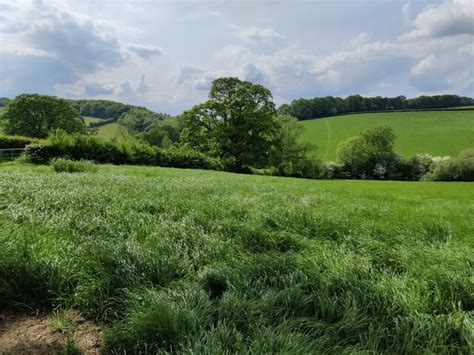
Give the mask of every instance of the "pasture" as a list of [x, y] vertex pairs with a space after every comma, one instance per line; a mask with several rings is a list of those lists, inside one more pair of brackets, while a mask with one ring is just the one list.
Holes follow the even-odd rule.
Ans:
[[[242, 352], [275, 352], [306, 353], [310, 352], [471, 353], [474, 342], [473, 324], [474, 296], [474, 188], [472, 183], [440, 183], [361, 181], [328, 181], [242, 175], [209, 171], [123, 166], [100, 166], [97, 172], [75, 173], [55, 173], [51, 166], [10, 165], [0, 167], [0, 309], [15, 309], [46, 314], [56, 311], [78, 312], [104, 329], [103, 350], [123, 353], [163, 351], [209, 353]], [[356, 118], [352, 116], [333, 120]]]
[[337, 148], [340, 143], [350, 137], [357, 135], [371, 127], [383, 125], [387, 125], [393, 128], [397, 137], [395, 146], [395, 150], [407, 159], [418, 153], [428, 153], [435, 156], [455, 156], [463, 150], [473, 146], [474, 138], [474, 110], [472, 111], [432, 111], [410, 112], [396, 112], [357, 114], [302, 121], [305, 131], [302, 136], [304, 140], [317, 145], [318, 149], [317, 155], [322, 159], [335, 161]]

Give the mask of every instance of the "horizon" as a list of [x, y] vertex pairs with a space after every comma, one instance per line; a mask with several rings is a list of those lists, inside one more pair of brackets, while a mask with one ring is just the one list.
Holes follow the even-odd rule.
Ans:
[[205, 100], [212, 80], [224, 76], [234, 76], [263, 85], [271, 90], [277, 106], [295, 99], [329, 96], [347, 97], [354, 94], [389, 97], [451, 94], [474, 97], [474, 4], [467, 0], [420, 1], [398, 0], [387, 2], [360, 1], [310, 2], [268, 1], [209, 1], [204, 4], [194, 1], [160, 2], [138, 1], [131, 3], [108, 1], [89, 1], [78, 4], [71, 1], [26, 1], [19, 3], [0, 0], [0, 38], [2, 42], [0, 53], [0, 96], [12, 98], [26, 91], [74, 99], [102, 99], [121, 102], [175, 115]]

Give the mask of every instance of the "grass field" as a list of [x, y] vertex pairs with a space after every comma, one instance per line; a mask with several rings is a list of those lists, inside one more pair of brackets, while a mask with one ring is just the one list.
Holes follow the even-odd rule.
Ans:
[[166, 351], [204, 353], [248, 352], [329, 353], [353, 352], [426, 353], [471, 353], [474, 342], [473, 318], [474, 302], [474, 185], [470, 183], [425, 183], [365, 181], [320, 181], [150, 167], [101, 166], [96, 173], [55, 173], [50, 166], [0, 166], [0, 308], [36, 310], [71, 309], [100, 324], [105, 331], [104, 350], [125, 353]]
[[98, 136], [107, 140], [110, 140], [114, 138], [120, 140], [127, 140], [131, 138], [131, 136], [127, 129], [123, 126], [117, 123], [111, 123], [99, 127], [98, 130]]
[[103, 121], [103, 119], [94, 117], [83, 116], [83, 118], [85, 122], [86, 125], [89, 125], [91, 123]]
[[461, 151], [474, 145], [474, 111], [430, 111], [426, 112], [406, 112], [358, 114], [303, 121], [302, 122], [306, 130], [303, 135], [303, 139], [318, 146], [318, 156], [324, 160], [336, 160], [336, 151], [339, 143], [352, 136], [357, 135], [371, 127], [381, 125], [391, 126], [395, 131], [397, 137], [395, 150], [407, 158], [417, 153], [427, 153], [437, 156], [455, 156]]
[[[115, 122], [101, 126], [97, 128], [98, 130], [97, 135], [102, 138], [108, 140], [114, 139], [123, 140], [130, 140], [131, 136], [127, 129], [123, 126]], [[104, 119], [93, 117], [83, 117], [86, 124], [87, 125], [93, 122], [99, 122]]]

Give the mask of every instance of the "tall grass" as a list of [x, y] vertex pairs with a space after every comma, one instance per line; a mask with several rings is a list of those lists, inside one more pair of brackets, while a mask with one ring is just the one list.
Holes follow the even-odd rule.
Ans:
[[474, 277], [473, 272], [474, 204], [471, 183], [422, 183], [343, 181], [312, 181], [211, 172], [144, 167], [103, 167], [94, 174], [55, 174], [46, 166], [3, 167], [0, 174], [0, 308], [44, 309], [75, 308], [85, 315], [103, 323], [106, 330], [106, 351], [120, 353], [169, 351], [190, 353], [271, 352], [302, 353], [314, 352], [471, 353], [473, 348]]

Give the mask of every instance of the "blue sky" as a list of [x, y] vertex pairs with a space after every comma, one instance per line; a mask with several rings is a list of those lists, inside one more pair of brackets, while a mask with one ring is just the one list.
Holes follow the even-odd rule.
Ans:
[[36, 92], [74, 98], [101, 98], [142, 105], [175, 115], [204, 100], [213, 79], [222, 76], [235, 76], [265, 85], [271, 89], [277, 105], [296, 98], [331, 95], [344, 96], [351, 94], [396, 96], [402, 94], [410, 97], [422, 94], [449, 93], [474, 96], [474, 0], [335, 0], [331, 1], [267, 0], [141, 1], [100, 0], [65, 1], [0, 1], [0, 96], [12, 97], [24, 92]]

